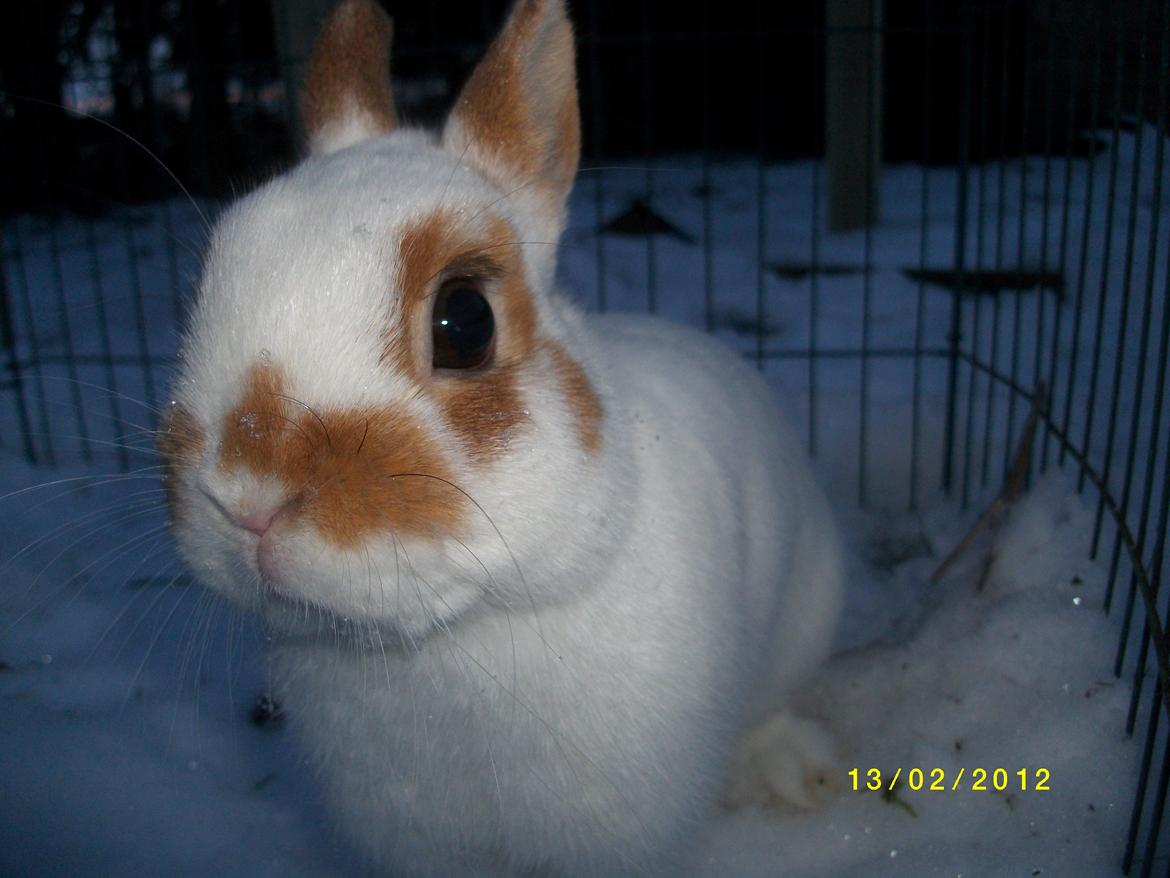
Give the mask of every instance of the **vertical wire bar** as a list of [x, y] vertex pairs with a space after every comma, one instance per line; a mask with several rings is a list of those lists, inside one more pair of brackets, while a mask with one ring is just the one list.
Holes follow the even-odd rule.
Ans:
[[931, 115], [930, 110], [933, 38], [932, 0], [923, 0], [924, 43], [922, 77], [922, 93], [923, 109], [921, 150], [922, 172], [920, 191], [919, 266], [920, 276], [916, 294], [911, 413], [909, 511], [917, 510], [918, 492], [918, 462], [921, 438], [921, 391], [925, 298], [925, 274], [929, 251], [930, 166], [931, 141], [930, 136]]
[[[1023, 276], [1027, 238], [1028, 194], [1028, 179], [1031, 150], [1029, 140], [1031, 102], [1030, 97], [1031, 82], [1029, 75], [1030, 63], [1026, 60], [1021, 73], [1020, 92], [1021, 96], [1019, 210], [1017, 234], [1017, 281], [1013, 299], [1012, 330], [1009, 359], [1009, 376], [1012, 386], [1019, 386], [1019, 379], [1022, 321]], [[1007, 394], [1008, 408], [1005, 430], [1003, 474], [1005, 480], [1010, 470], [1015, 426], [1017, 395], [1009, 390]], [[1023, 58], [1030, 59], [1033, 54], [1030, 14], [1024, 14], [1022, 28]], [[1043, 288], [1037, 288], [1035, 292], [1037, 300], [1043, 300]]]
[[[642, 25], [641, 44], [643, 83], [643, 135], [645, 160], [644, 181], [644, 199], [648, 210], [653, 213], [655, 189], [652, 161], [654, 144], [654, 92], [651, 23], [649, 13], [649, 0], [643, 0], [641, 8]], [[647, 284], [647, 305], [650, 313], [656, 313], [658, 309], [657, 286], [656, 245], [654, 233], [646, 234]]]
[[[1103, 50], [1102, 11], [1099, 3], [1095, 8], [1094, 25], [1095, 43], [1090, 103], [1090, 119], [1089, 130], [1094, 141], [1087, 159], [1086, 172], [1085, 201], [1082, 224], [1072, 331], [1071, 335], [1062, 431], [1066, 436], [1071, 435], [1070, 429], [1080, 347], [1080, 337], [1083, 321], [1084, 298], [1093, 209], [1094, 185], [1096, 170], [1096, 134], [1099, 116], [1101, 65]], [[1063, 465], [1067, 449], [1062, 445], [1058, 458], [1058, 464]]]
[[[210, 166], [208, 162], [210, 151], [207, 136], [209, 126], [205, 111], [205, 101], [192, 101], [189, 130], [198, 131], [198, 136], [190, 138], [192, 157], [192, 167], [199, 167], [200, 188], [205, 195], [212, 192]], [[206, 57], [202, 45], [201, 34], [202, 26], [196, 11], [198, 4], [189, 2], [186, 6], [184, 28], [190, 39], [188, 51], [193, 58]], [[294, 99], [292, 95], [286, 95], [287, 111], [291, 121], [290, 131], [299, 131]], [[205, 67], [201, 65], [189, 66], [188, 87], [194, 86], [190, 81], [192, 73], [202, 78]]]
[[877, 172], [875, 154], [881, 150], [881, 143], [875, 149], [872, 141], [875, 135], [878, 84], [881, 74], [878, 68], [878, 12], [879, 0], [869, 0], [869, 22], [867, 32], [867, 63], [866, 130], [867, 143], [865, 173], [866, 206], [863, 245], [862, 307], [858, 465], [858, 504], [864, 508], [867, 498], [869, 361], [873, 263], [873, 225], [878, 219], [875, 208], [871, 201], [874, 196], [874, 176]]
[[[159, 199], [162, 215], [163, 247], [165, 252], [174, 319], [178, 321], [184, 316], [181, 299], [181, 286], [176, 253], [176, 242], [170, 197], [166, 195]], [[150, 53], [147, 48], [140, 59], [139, 70], [143, 80], [144, 91], [153, 95], [147, 104], [153, 142], [151, 146], [156, 149], [162, 141], [158, 102], [153, 96], [154, 88], [154, 71], [149, 57]], [[143, 17], [149, 21], [152, 11], [152, 3], [148, 0], [143, 0], [141, 7]], [[255, 72], [253, 72], [250, 100], [255, 104]], [[246, 141], [249, 148], [254, 145], [249, 137]], [[153, 33], [153, 25], [148, 25], [148, 32]], [[127, 467], [128, 461], [123, 460], [123, 467]]]
[[601, 69], [599, 54], [600, 34], [598, 10], [599, 3], [592, 3], [589, 7], [591, 41], [589, 50], [591, 93], [590, 101], [591, 125], [594, 137], [593, 174], [594, 187], [595, 255], [597, 278], [597, 311], [604, 313], [607, 309], [606, 251], [603, 229], [605, 224], [604, 207], [604, 178], [605, 170], [600, 160], [600, 155], [604, 138], [604, 121], [601, 109], [602, 94]]
[[[1002, 35], [1000, 75], [998, 166], [996, 198], [996, 210], [994, 263], [997, 274], [1003, 273], [1003, 264], [1006, 196], [1008, 91], [1011, 35], [1011, 9], [1005, 5], [1002, 9]], [[989, 466], [995, 416], [995, 404], [998, 382], [990, 371], [988, 375], [983, 437], [980, 459], [980, 487], [986, 487], [989, 477]], [[1001, 302], [1001, 291], [997, 289], [992, 295], [989, 364], [993, 369], [997, 368], [1000, 348]]]
[[185, 315], [182, 296], [183, 286], [178, 265], [177, 247], [178, 239], [175, 229], [172, 206], [170, 197], [164, 197], [161, 201], [164, 245], [167, 261], [167, 270], [171, 291], [172, 312], [176, 322], [182, 319]]
[[[157, 410], [157, 398], [146, 327], [147, 323], [144, 305], [140, 266], [136, 239], [129, 217], [125, 216], [122, 223], [124, 240], [128, 261], [131, 301], [133, 309], [136, 344], [142, 364], [141, 368], [145, 401], [152, 411]], [[124, 197], [128, 199], [128, 172], [125, 148], [119, 143], [118, 150], [119, 172], [121, 176], [121, 186]]]
[[56, 457], [52, 437], [51, 421], [44, 377], [44, 367], [34, 310], [32, 306], [32, 295], [24, 255], [26, 251], [20, 232], [20, 222], [17, 218], [12, 224], [15, 247], [14, 260], [19, 274], [21, 294], [20, 301], [23, 321], [27, 330], [30, 361], [27, 365], [31, 366], [38, 399], [38, 417], [45, 459], [51, 466], [56, 463]]
[[[1119, 416], [1119, 406], [1122, 389], [1124, 354], [1128, 331], [1134, 267], [1134, 254], [1137, 235], [1137, 209], [1139, 201], [1143, 147], [1143, 125], [1138, 124], [1134, 133], [1134, 148], [1131, 175], [1123, 273], [1120, 290], [1121, 301], [1107, 423], [1107, 432], [1102, 470], [1102, 481], [1107, 487], [1110, 483]], [[1145, 32], [1138, 31], [1139, 57], [1135, 104], [1135, 117], [1140, 119], [1144, 118], [1144, 93], [1147, 44]], [[1098, 553], [1106, 499], [1101, 495], [1098, 499], [1092, 538], [1090, 557], [1095, 559]], [[1133, 420], [1131, 426], [1131, 435], [1136, 435], [1141, 421], [1140, 393], [1134, 397]], [[1148, 18], [1149, 0], [1141, 0], [1141, 22]], [[1139, 357], [1135, 388], [1140, 387], [1143, 359]], [[1155, 203], [1160, 196], [1160, 178], [1153, 181]], [[1160, 142], [1156, 147], [1156, 159], [1160, 160]], [[1139, 328], [1143, 336], [1147, 335], [1147, 326]], [[1151, 205], [1152, 212], [1156, 212], [1156, 206]], [[1156, 254], [1151, 251], [1151, 260]]]
[[1154, 687], [1154, 699], [1151, 705], [1147, 728], [1143, 744], [1138, 777], [1124, 852], [1122, 860], [1122, 871], [1128, 875], [1132, 867], [1140, 828], [1152, 763], [1154, 746], [1162, 712], [1160, 708], [1163, 681], [1156, 679]]
[[[825, 124], [823, 118], [815, 130], [821, 132], [822, 141], [812, 160], [811, 224], [810, 253], [811, 266], [809, 292], [808, 328], [809, 334], [808, 389], [809, 448], [811, 454], [815, 454], [817, 446], [817, 371], [819, 339], [818, 335], [819, 321], [821, 226], [821, 169], [826, 157], [826, 145], [824, 139]], [[823, 90], [816, 106], [824, 107], [824, 95]], [[817, 69], [823, 72], [825, 68], [825, 60], [823, 57]]]
[[[57, 329], [61, 336], [67, 376], [70, 387], [68, 394], [74, 409], [74, 417], [83, 460], [89, 462], [92, 458], [92, 450], [77, 366], [72, 328], [68, 313], [68, 304], [61, 262], [58, 209], [55, 205], [47, 218], [47, 236], [50, 255], [51, 275], [57, 314]], [[44, 181], [54, 180], [51, 169], [47, 166], [44, 154], [38, 153], [36, 160]], [[39, 133], [45, 136], [40, 116], [34, 114], [29, 119], [34, 120]], [[46, 443], [51, 431], [51, 419], [46, 419]], [[45, 365], [43, 361], [37, 361], [36, 369], [43, 371]], [[31, 310], [31, 295], [29, 301]]]
[[[1167, 795], [1167, 790], [1170, 785], [1170, 738], [1168, 738], [1166, 751], [1163, 755], [1158, 787], [1154, 801], [1154, 812], [1152, 816], [1145, 849], [1143, 876], [1149, 876], [1152, 865]], [[1158, 529], [1158, 537], [1150, 568], [1152, 588], [1156, 596], [1159, 591], [1167, 532], [1169, 504], [1163, 502]], [[1163, 498], [1170, 492], [1170, 454], [1168, 454], [1164, 469]], [[1154, 700], [1151, 704], [1151, 711], [1159, 712], [1161, 708], [1160, 702]], [[1146, 625], [1146, 635], [1143, 639], [1143, 653], [1149, 641], [1149, 629]], [[1144, 657], [1139, 666], [1145, 668]], [[1170, 606], [1166, 611], [1170, 615]]]
[[[977, 178], [977, 197], [974, 265], [977, 273], [984, 269], [986, 185], [988, 154], [990, 52], [989, 13], [984, 25], [980, 67], [979, 154]], [[971, 368], [969, 377], [965, 427], [961, 508], [965, 509], [969, 505], [973, 454], [972, 431], [974, 427], [977, 390], [981, 377], [975, 369]], [[971, 297], [972, 327], [971, 353], [976, 360], [980, 355], [981, 333], [983, 306], [981, 297], [976, 294]], [[994, 376], [989, 371], [986, 376], [989, 394], [994, 381]]]
[[[90, 259], [90, 281], [95, 311], [99, 328], [99, 341], [107, 387], [107, 402], [113, 428], [117, 432], [123, 429], [124, 422], [121, 401], [113, 359], [113, 349], [106, 303], [106, 295], [93, 220], [85, 221], [86, 246]], [[129, 470], [129, 458], [126, 443], [122, 441], [125, 431], [115, 434], [119, 464], [123, 471]], [[75, 102], [77, 97], [74, 85]]]
[[[90, 279], [94, 306], [99, 327], [99, 340], [102, 360], [107, 386], [107, 401], [115, 430], [122, 430], [124, 423], [121, 407], [121, 400], [114, 363], [109, 321], [106, 307], [104, 283], [96, 239], [92, 222], [86, 222], [86, 245], [90, 258]], [[124, 471], [129, 469], [128, 449], [122, 435], [116, 435], [119, 464]]]
[[[1040, 235], [1040, 275], [1047, 274], [1049, 262], [1048, 246], [1049, 248], [1052, 170], [1053, 100], [1056, 49], [1054, 19], [1054, 0], [1047, 0], [1045, 17], [1047, 68], [1045, 82], [1044, 109], [1042, 208]], [[1037, 319], [1032, 376], [1033, 387], [1038, 386], [1042, 379], [1047, 297], [1042, 287], [1038, 292], [1037, 305]], [[1046, 440], [1049, 436], [1051, 428], [1046, 417], [1039, 422], [1044, 426]], [[1059, 290], [1054, 295], [1054, 310], [1059, 311], [1060, 307]], [[1029, 484], [1034, 470], [1030, 466], [1026, 477]]]
[[[1064, 294], [1068, 287], [1066, 279], [1071, 218], [1071, 204], [1073, 151], [1076, 129], [1075, 125], [1077, 92], [1079, 83], [1078, 73], [1080, 65], [1075, 58], [1070, 57], [1066, 68], [1069, 78], [1069, 94], [1066, 108], [1067, 120], [1060, 231], [1059, 235], [1058, 264], [1062, 280], [1062, 299], [1055, 309], [1047, 385], [1049, 392], [1049, 409], [1051, 417], [1055, 418], [1057, 372], [1061, 347], [1061, 335], [1064, 313]], [[1042, 442], [1040, 471], [1045, 472], [1048, 465], [1051, 430], [1046, 430]]]
[[[1141, 502], [1136, 540], [1138, 547], [1144, 546], [1154, 494], [1156, 489], [1154, 475], [1160, 445], [1164, 396], [1167, 379], [1167, 363], [1170, 344], [1170, 272], [1166, 274], [1157, 364], [1154, 373], [1157, 377], [1153, 401], [1149, 443], [1147, 448], [1146, 465], [1147, 476]], [[1137, 589], [1136, 577], [1131, 574], [1121, 628], [1121, 632], [1115, 664], [1115, 674], [1120, 674], [1124, 662]], [[1170, 476], [1170, 448], [1168, 448], [1166, 470]], [[1163, 493], [1163, 507], [1170, 505], [1165, 502], [1167, 494]], [[1142, 368], [1149, 368], [1148, 361]]]
[[946, 409], [943, 443], [942, 487], [949, 496], [952, 492], [954, 480], [959, 354], [961, 339], [961, 307], [960, 296], [965, 278], [965, 267], [967, 223], [971, 89], [971, 47], [972, 17], [970, 4], [964, 4], [960, 54], [960, 105], [958, 163], [956, 178], [956, 222], [954, 242], [954, 260], [956, 288], [952, 296], [948, 340], [948, 363]]
[[714, 282], [714, 270], [711, 154], [712, 144], [711, 68], [710, 59], [711, 51], [710, 0], [702, 0], [702, 34], [700, 38], [700, 60], [702, 131], [702, 164], [701, 168], [704, 318], [706, 331], [711, 334], [715, 329]]
[[[1134, 397], [1137, 419], [1130, 433], [1126, 453], [1125, 471], [1119, 506], [1123, 517], [1127, 515], [1135, 470], [1140, 433], [1138, 427], [1144, 394], [1152, 316], [1153, 297], [1158, 259], [1158, 242], [1162, 200], [1162, 172], [1167, 120], [1166, 104], [1170, 87], [1170, 23], [1170, 0], [1163, 7], [1163, 26], [1159, 29], [1161, 34], [1159, 58], [1158, 92], [1152, 204], [1138, 359], [1137, 384]], [[1119, 566], [1122, 542], [1119, 532], [1115, 537], [1106, 592], [1106, 609], [1110, 606]], [[1158, 409], [1153, 409], [1156, 422]]]
[[756, 0], [755, 11], [757, 30], [756, 40], [757, 126], [756, 203], [757, 207], [756, 226], [756, 288], [755, 353], [757, 369], [762, 370], [764, 366], [766, 267], [767, 226], [766, 138], [765, 124], [767, 91], [765, 80], [765, 45], [763, 35], [763, 17], [761, 0]]
[[[1098, 392], [1101, 352], [1103, 342], [1112, 253], [1118, 164], [1120, 147], [1120, 123], [1122, 83], [1124, 71], [1125, 15], [1120, 15], [1116, 36], [1117, 41], [1109, 172], [1106, 197], [1105, 236], [1102, 257], [1102, 264], [1095, 316], [1094, 336], [1090, 359], [1088, 396], [1081, 447], [1085, 462], [1080, 469], [1077, 488], [1079, 493], [1084, 489]], [[1121, 352], [1119, 348], [1118, 355], [1119, 362]], [[1133, 175], [1137, 176], [1136, 166]]]
[[32, 439], [32, 429], [24, 385], [23, 369], [18, 356], [16, 335], [12, 319], [5, 252], [7, 241], [4, 225], [0, 224], [0, 344], [7, 352], [7, 362], [6, 366], [15, 395], [18, 420], [25, 457], [31, 463], [35, 463], [37, 459], [36, 449]]
[[65, 364], [70, 386], [70, 394], [75, 411], [75, 416], [83, 459], [88, 462], [92, 460], [92, 449], [88, 428], [86, 423], [84, 402], [81, 392], [81, 382], [79, 376], [71, 322], [68, 315], [68, 304], [61, 261], [61, 251], [57, 228], [58, 220], [55, 214], [48, 219], [48, 239], [51, 258], [51, 272], [56, 300], [58, 329], [61, 333], [65, 359]]

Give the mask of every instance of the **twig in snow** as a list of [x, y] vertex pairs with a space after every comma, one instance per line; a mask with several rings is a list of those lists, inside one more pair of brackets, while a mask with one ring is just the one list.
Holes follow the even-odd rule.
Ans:
[[[947, 556], [929, 578], [932, 583], [939, 582], [955, 562], [971, 545], [979, 534], [985, 531], [993, 537], [1006, 519], [1012, 507], [1023, 493], [1026, 487], [1036, 429], [1041, 415], [1047, 408], [1046, 386], [1040, 382], [1034, 392], [1032, 407], [1001, 490], [954, 549]], [[994, 540], [983, 557], [977, 587], [978, 592], [984, 588], [994, 560]]]

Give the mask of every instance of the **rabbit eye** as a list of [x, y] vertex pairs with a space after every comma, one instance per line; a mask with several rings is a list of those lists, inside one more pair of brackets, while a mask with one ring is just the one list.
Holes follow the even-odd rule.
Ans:
[[433, 354], [433, 367], [437, 369], [471, 369], [484, 365], [492, 353], [494, 334], [494, 318], [489, 302], [471, 280], [457, 279], [443, 284], [435, 298], [432, 320]]

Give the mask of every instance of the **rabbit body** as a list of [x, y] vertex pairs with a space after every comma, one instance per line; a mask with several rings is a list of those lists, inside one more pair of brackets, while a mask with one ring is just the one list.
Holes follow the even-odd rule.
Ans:
[[[579, 149], [571, 32], [561, 2], [520, 0], [438, 136], [398, 126], [385, 69], [389, 23], [372, 0], [345, 0], [327, 25], [310, 66], [306, 119], [313, 156], [239, 201], [217, 225], [184, 341], [172, 408], [161, 440], [168, 500], [179, 550], [204, 585], [263, 616], [270, 626], [276, 687], [317, 768], [342, 829], [377, 867], [393, 875], [674, 875], [723, 790], [740, 734], [782, 703], [784, 691], [826, 653], [840, 602], [841, 566], [835, 526], [796, 436], [782, 424], [765, 382], [734, 353], [702, 334], [646, 317], [586, 317], [554, 291], [555, 253]], [[798, 765], [800, 756], [769, 736], [777, 757]]]

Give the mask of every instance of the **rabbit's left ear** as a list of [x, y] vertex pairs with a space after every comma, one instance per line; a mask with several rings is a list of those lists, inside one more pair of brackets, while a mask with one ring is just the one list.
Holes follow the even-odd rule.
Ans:
[[516, 0], [505, 25], [465, 85], [443, 131], [444, 146], [499, 185], [511, 190], [521, 186], [544, 199], [559, 217], [577, 169], [580, 150], [580, 131], [573, 34], [562, 0]]
[[317, 38], [309, 62], [301, 109], [311, 155], [327, 154], [391, 131], [398, 125], [390, 88], [389, 51], [392, 34], [392, 22], [376, 0], [343, 0], [330, 15]]

